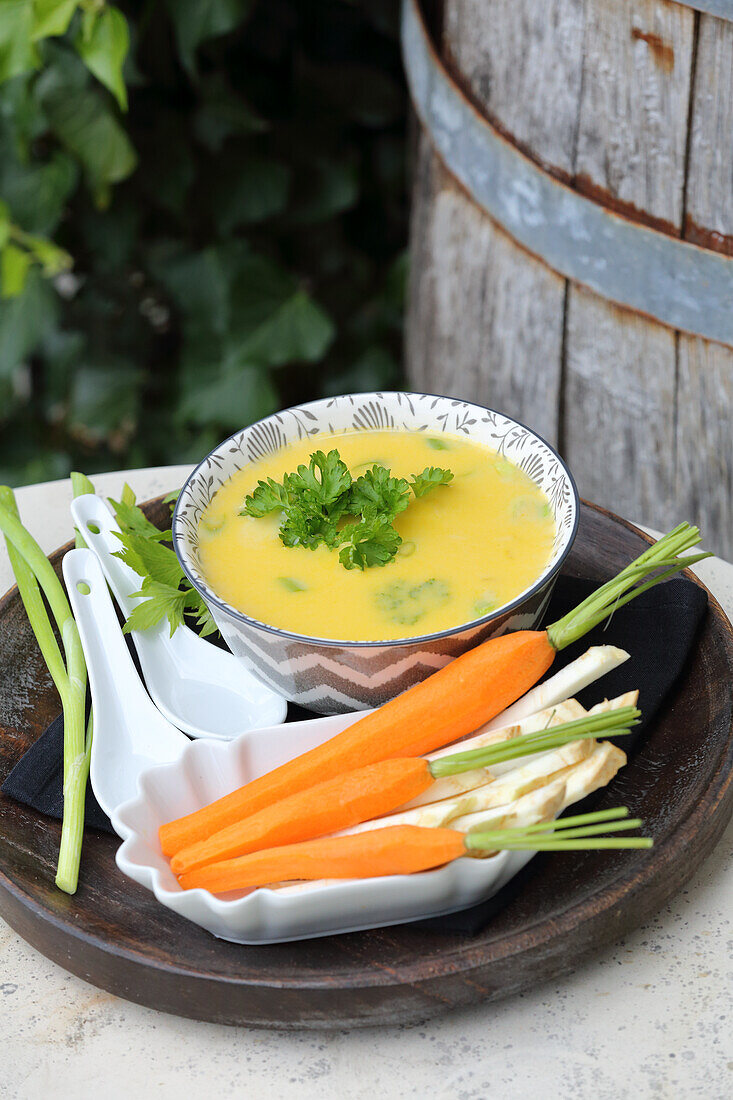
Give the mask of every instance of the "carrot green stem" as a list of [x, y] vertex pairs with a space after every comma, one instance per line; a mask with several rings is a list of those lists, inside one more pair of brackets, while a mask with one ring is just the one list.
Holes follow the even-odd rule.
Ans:
[[541, 851], [555, 851], [613, 849], [640, 849], [653, 847], [652, 838], [637, 837], [629, 838], [597, 836], [601, 832], [612, 833], [642, 827], [642, 819], [629, 819], [626, 807], [619, 807], [611, 810], [599, 811], [531, 826], [472, 833], [465, 836], [464, 845], [470, 851], [528, 850]]
[[[561, 840], [581, 838], [606, 832], [619, 832], [639, 828], [642, 824], [641, 819], [629, 819], [610, 823], [604, 821], [594, 825], [589, 824], [575, 828], [569, 828], [559, 831], [556, 835]], [[555, 839], [555, 834], [546, 834], [536, 833], [528, 835], [533, 835], [543, 842], [547, 839]], [[506, 839], [512, 840], [517, 838], [512, 836], [508, 830], [497, 830], [495, 836], [499, 837], [506, 832]]]
[[551, 826], [555, 832], [562, 830], [588, 824], [593, 824], [600, 822], [628, 818], [629, 810], [625, 807], [617, 807], [607, 810], [590, 812], [583, 814], [560, 818], [548, 823], [547, 821], [525, 826], [526, 833], [539, 832], [547, 832]]
[[550, 841], [533, 840], [529, 838], [523, 841], [509, 842], [502, 842], [492, 847], [498, 850], [561, 851], [582, 850], [629, 849], [647, 849], [653, 847], [653, 840], [649, 838], [601, 838], [595, 839], [562, 841], [561, 839]]
[[[560, 650], [576, 641], [612, 614], [615, 610], [662, 581], [711, 555], [704, 553], [683, 557], [684, 552], [699, 543], [701, 538], [698, 528], [683, 523], [656, 542], [614, 578], [598, 589], [568, 614], [547, 628], [548, 639], [555, 650]], [[659, 570], [663, 570], [656, 576], [650, 577]]]
[[639, 723], [640, 713], [635, 707], [628, 706], [585, 717], [491, 745], [439, 758], [429, 763], [430, 772], [435, 779], [502, 762], [531, 754], [553, 750], [576, 740], [593, 738], [600, 734], [608, 736], [618, 736], [628, 734], [631, 727]]

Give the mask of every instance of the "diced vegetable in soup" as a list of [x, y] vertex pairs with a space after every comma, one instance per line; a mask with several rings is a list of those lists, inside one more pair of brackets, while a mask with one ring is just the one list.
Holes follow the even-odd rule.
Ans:
[[[549, 560], [555, 533], [553, 515], [546, 496], [522, 470], [487, 447], [458, 437], [392, 430], [319, 435], [294, 443], [236, 473], [216, 494], [201, 519], [199, 531], [200, 558], [208, 584], [226, 602], [257, 620], [298, 634], [342, 640], [386, 640], [435, 633], [481, 617], [513, 599], [537, 580]], [[376, 465], [388, 468], [394, 478], [404, 478], [403, 510], [389, 517], [391, 525], [384, 539], [386, 564], [377, 555], [365, 557], [339, 549], [341, 532], [356, 530], [347, 524], [370, 519], [368, 500], [363, 514], [338, 515], [332, 547], [323, 542], [311, 549], [299, 544], [279, 508], [268, 513], [240, 514], [260, 481], [274, 480], [278, 485], [319, 450], [328, 461], [335, 450], [355, 483]]]

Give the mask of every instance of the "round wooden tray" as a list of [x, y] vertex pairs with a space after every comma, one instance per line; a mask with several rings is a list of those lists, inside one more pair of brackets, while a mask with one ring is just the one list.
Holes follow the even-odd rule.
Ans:
[[[572, 857], [535, 857], [506, 906], [475, 936], [444, 935], [411, 925], [274, 946], [244, 947], [220, 941], [161, 907], [149, 892], [122, 876], [114, 862], [117, 839], [87, 830], [79, 891], [71, 898], [53, 887], [60, 824], [0, 796], [0, 913], [30, 944], [71, 972], [115, 994], [161, 1010], [208, 1021], [285, 1028], [338, 1028], [421, 1020], [455, 1006], [499, 998], [573, 969], [589, 950], [619, 937], [658, 910], [690, 877], [718, 840], [733, 810], [733, 698], [733, 631], [713, 597], [696, 648], [679, 689], [638, 751], [608, 789], [601, 804], [625, 804], [642, 815], [656, 842], [650, 853], [574, 853]], [[14, 588], [0, 602], [0, 781], [57, 713], [59, 706]], [[573, 574], [604, 581], [640, 551], [646, 540], [635, 528], [601, 509], [584, 504], [578, 536], [565, 570]], [[146, 506], [151, 519], [163, 519], [160, 501]], [[64, 552], [51, 556], [57, 568]]]

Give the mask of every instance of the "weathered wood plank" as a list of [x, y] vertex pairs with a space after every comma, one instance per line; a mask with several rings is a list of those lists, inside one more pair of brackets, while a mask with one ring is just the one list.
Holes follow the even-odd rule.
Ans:
[[[576, 169], [579, 189], [670, 231], [680, 231], [683, 211], [686, 143], [694, 22], [693, 12], [665, 0], [594, 0], [588, 11]], [[563, 449], [578, 479], [581, 492], [628, 516], [663, 528], [673, 512], [677, 340], [673, 331], [612, 304], [577, 286], [569, 289], [564, 388]]]
[[444, 53], [452, 68], [484, 110], [486, 115], [536, 160], [565, 176], [573, 172], [582, 65], [585, 0], [496, 0], [451, 0], [445, 12]]
[[667, 229], [681, 226], [694, 21], [694, 13], [680, 4], [657, 0], [592, 0], [587, 12], [575, 186], [608, 203], [609, 198], [633, 214]]
[[671, 495], [674, 442], [675, 374], [675, 332], [613, 305], [581, 288], [574, 288], [568, 302], [564, 433], [565, 449], [582, 495], [615, 509], [634, 521], [665, 526], [673, 512]]
[[707, 247], [715, 248], [733, 255], [733, 23], [708, 16], [701, 16], [699, 25], [696, 76], [692, 110], [689, 165], [687, 183], [685, 237]]
[[503, 233], [454, 184], [423, 137], [413, 200], [411, 241], [413, 273], [407, 337], [407, 354], [410, 382], [417, 389], [480, 401], [530, 424], [550, 441], [557, 440], [564, 285], [564, 280], [526, 254]]
[[[560, 399], [560, 373], [565, 282], [501, 233], [440, 168], [425, 139], [416, 171], [411, 232], [412, 273], [406, 347], [408, 378], [417, 387], [483, 401], [529, 423], [552, 442], [557, 442]], [[555, 0], [538, 6], [534, 0], [450, 0], [445, 9], [443, 51], [483, 110], [536, 157], [568, 176], [571, 171], [582, 53], [582, 14], [585, 0]]]
[[[676, 462], [676, 493], [681, 508], [703, 526], [706, 547], [733, 561], [733, 349], [682, 334], [679, 339]], [[699, 24], [695, 87], [693, 97], [686, 202], [685, 237], [698, 243], [733, 255], [733, 23], [703, 15]]]
[[678, 517], [697, 522], [702, 526], [705, 548], [733, 561], [733, 355], [729, 348], [698, 338], [681, 338], [679, 350], [678, 419], [676, 450], [676, 510]]

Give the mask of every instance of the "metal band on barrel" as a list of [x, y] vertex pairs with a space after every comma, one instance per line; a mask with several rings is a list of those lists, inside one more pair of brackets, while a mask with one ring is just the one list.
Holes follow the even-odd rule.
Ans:
[[729, 21], [733, 21], [733, 0], [674, 0], [681, 5], [694, 9], [704, 14], [708, 14]]
[[475, 200], [511, 237], [555, 271], [618, 304], [647, 315], [668, 326], [733, 346], [733, 258], [669, 236], [623, 217], [586, 198], [551, 176], [509, 142], [476, 110], [446, 72], [432, 45], [417, 0], [402, 0], [402, 44], [408, 83], [414, 107], [446, 167]]

